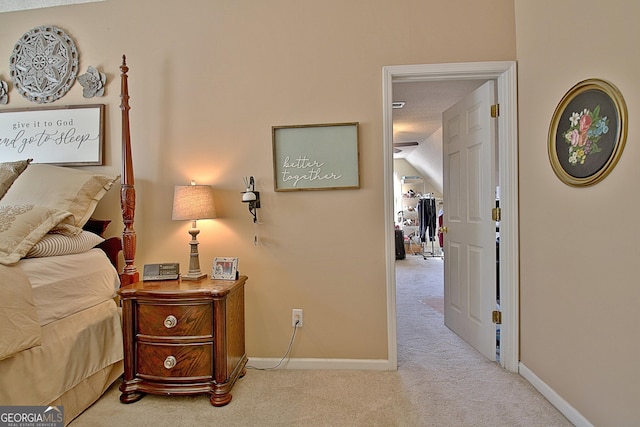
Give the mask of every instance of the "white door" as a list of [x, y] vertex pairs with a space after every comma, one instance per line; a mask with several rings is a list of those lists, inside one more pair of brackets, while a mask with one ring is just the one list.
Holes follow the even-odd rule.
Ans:
[[492, 209], [495, 205], [496, 189], [495, 159], [496, 135], [496, 122], [491, 117], [491, 107], [495, 102], [495, 85], [493, 81], [489, 81], [452, 107], [443, 113], [443, 162], [444, 214], [443, 218], [445, 267], [444, 280], [445, 325], [492, 361], [496, 359], [496, 328], [492, 321], [492, 312], [496, 306], [496, 224], [492, 219]]

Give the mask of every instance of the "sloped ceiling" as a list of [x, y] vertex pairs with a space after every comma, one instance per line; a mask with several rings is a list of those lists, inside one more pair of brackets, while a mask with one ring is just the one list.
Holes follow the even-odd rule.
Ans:
[[442, 143], [442, 127], [440, 127], [424, 141], [423, 141], [408, 154], [403, 158], [416, 169], [426, 182], [430, 183], [437, 193], [443, 194], [443, 174]]
[[404, 147], [399, 147], [400, 153], [394, 153], [394, 159], [403, 158], [413, 166], [421, 175], [424, 179], [430, 181], [436, 189], [442, 193], [442, 113], [485, 82], [486, 80], [459, 80], [454, 81], [411, 81], [393, 82], [393, 102], [404, 102], [404, 108], [393, 110], [393, 143], [412, 142], [418, 142], [418, 146]]

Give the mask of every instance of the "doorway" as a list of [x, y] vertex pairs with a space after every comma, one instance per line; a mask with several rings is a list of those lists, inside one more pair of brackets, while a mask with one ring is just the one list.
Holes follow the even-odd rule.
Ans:
[[[516, 80], [516, 62], [484, 62], [476, 63], [432, 64], [383, 67], [383, 109], [385, 194], [385, 224], [394, 224], [393, 148], [393, 127], [392, 119], [393, 83], [405, 81], [447, 81], [481, 79], [496, 81], [500, 111], [498, 126], [498, 157], [499, 181], [501, 185], [501, 242], [499, 252], [500, 263], [499, 267], [502, 320], [501, 331], [501, 353], [500, 364], [509, 371], [517, 372], [519, 359], [518, 346], [518, 248], [517, 127]], [[389, 369], [397, 369], [397, 363], [395, 249], [395, 237], [393, 228], [389, 227], [386, 233], [386, 260], [388, 347]]]

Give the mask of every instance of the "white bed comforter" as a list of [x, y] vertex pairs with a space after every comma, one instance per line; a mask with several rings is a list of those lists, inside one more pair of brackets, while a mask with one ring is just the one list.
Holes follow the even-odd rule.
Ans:
[[41, 327], [55, 321], [110, 300], [114, 297], [119, 284], [117, 272], [100, 249], [93, 249], [85, 253], [52, 257], [25, 259], [13, 266], [0, 265], [0, 332], [0, 360], [7, 358], [21, 351], [41, 344]]
[[7, 358], [23, 350], [40, 345], [41, 341], [41, 328], [33, 298], [31, 285], [26, 275], [19, 266], [10, 266], [0, 265], [0, 326], [0, 360]]
[[51, 257], [22, 259], [19, 265], [29, 278], [33, 291], [33, 297], [41, 327], [87, 308], [92, 307], [114, 297], [119, 286], [119, 281], [117, 272], [104, 253], [99, 249], [93, 249], [84, 253]]
[[[0, 403], [7, 405], [47, 405], [65, 397], [76, 387], [94, 375], [98, 375], [121, 361], [123, 356], [122, 331], [119, 309], [113, 298], [118, 281], [118, 273], [101, 250], [97, 249], [80, 254], [24, 260], [13, 266], [0, 265]], [[59, 270], [56, 264], [65, 266]]]

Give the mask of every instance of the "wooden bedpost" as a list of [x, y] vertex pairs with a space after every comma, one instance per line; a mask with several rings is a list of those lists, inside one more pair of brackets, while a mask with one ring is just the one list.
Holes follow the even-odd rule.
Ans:
[[135, 199], [134, 176], [132, 162], [129, 120], [129, 109], [128, 78], [127, 73], [129, 69], [126, 64], [126, 57], [124, 54], [121, 67], [121, 103], [120, 107], [122, 111], [122, 161], [121, 184], [121, 206], [124, 229], [122, 234], [123, 240], [123, 252], [125, 265], [120, 275], [121, 287], [139, 281], [139, 272], [134, 264], [136, 249], [136, 235], [133, 225], [135, 213]]

